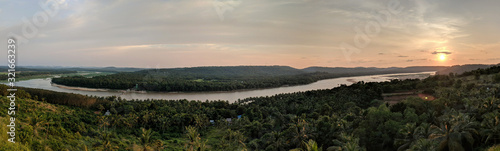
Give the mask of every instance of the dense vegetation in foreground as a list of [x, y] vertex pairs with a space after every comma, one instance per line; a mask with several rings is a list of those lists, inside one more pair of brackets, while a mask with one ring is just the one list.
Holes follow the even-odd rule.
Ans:
[[[493, 68], [470, 72], [474, 75], [448, 76], [440, 75], [421, 80], [411, 80], [374, 83], [360, 83], [326, 90], [320, 90], [245, 99], [232, 104], [225, 101], [213, 101], [207, 102], [180, 100], [124, 100], [115, 97], [101, 98], [90, 98], [75, 94], [57, 93], [45, 90], [27, 89], [18, 92], [20, 97], [17, 117], [19, 127], [15, 144], [1, 142], [0, 150], [225, 150], [362, 150], [486, 150], [500, 143], [500, 74], [497, 66]], [[407, 98], [392, 106], [383, 102], [382, 94], [415, 90], [421, 91], [436, 97], [434, 101], [425, 101], [419, 98]], [[0, 125], [7, 125], [7, 114], [0, 111]], [[4, 92], [0, 108], [7, 108], [7, 99]], [[6, 138], [6, 127], [1, 126], [1, 137]], [[106, 116], [102, 114], [108, 110], [112, 113]], [[227, 118], [233, 119], [228, 123]]]
[[133, 72], [124, 72], [111, 75], [93, 77], [89, 78], [81, 76], [69, 76], [58, 78], [54, 78], [52, 82], [68, 86], [73, 86], [93, 88], [103, 88], [124, 90], [129, 89], [137, 90], [170, 92], [173, 91], [181, 91], [185, 92], [194, 91], [227, 91], [243, 89], [252, 89], [278, 87], [282, 86], [307, 84], [315, 82], [319, 80], [340, 77], [370, 75], [379, 74], [398, 73], [413, 72], [434, 71], [445, 67], [417, 67], [389, 69], [369, 68], [328, 68], [312, 67], [301, 70], [286, 66], [235, 66], [233, 67], [204, 67], [186, 68], [164, 69], [145, 70]]

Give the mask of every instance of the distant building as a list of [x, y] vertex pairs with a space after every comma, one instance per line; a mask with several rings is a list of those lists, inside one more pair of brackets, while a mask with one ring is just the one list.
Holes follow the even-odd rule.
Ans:
[[226, 118], [226, 121], [230, 123], [232, 122], [232, 119], [230, 118]]
[[107, 116], [109, 116], [111, 114], [109, 110], [107, 110], [104, 115]]
[[240, 119], [241, 119], [242, 115], [238, 115], [237, 118]]
[[216, 122], [214, 120], [210, 120], [210, 123], [213, 124]]

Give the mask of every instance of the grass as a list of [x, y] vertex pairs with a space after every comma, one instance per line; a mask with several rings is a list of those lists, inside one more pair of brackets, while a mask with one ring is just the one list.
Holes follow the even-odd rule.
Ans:
[[[5, 142], [2, 142], [3, 145], [0, 145], [0, 150], [12, 150], [21, 151], [25, 151], [30, 150], [25, 146], [21, 145], [19, 142], [13, 143], [7, 142], [7, 138], [10, 138], [7, 133], [8, 129], [8, 127], [3, 125], [7, 125], [10, 123], [9, 117], [0, 117], [0, 125], [2, 125], [0, 128], [1, 133], [0, 136], [1, 137], [6, 139], [1, 140]], [[18, 124], [17, 122], [16, 124]]]

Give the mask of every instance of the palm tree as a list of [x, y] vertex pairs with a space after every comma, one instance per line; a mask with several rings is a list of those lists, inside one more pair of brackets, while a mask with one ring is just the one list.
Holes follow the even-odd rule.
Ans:
[[323, 149], [319, 148], [318, 149], [318, 145], [314, 140], [310, 139], [306, 144], [306, 142], [302, 142], [304, 143], [306, 147], [306, 151], [318, 151]]
[[[245, 146], [244, 142], [246, 139], [244, 135], [239, 131], [233, 131], [230, 129], [228, 129], [223, 137], [221, 141], [223, 142], [228, 141], [224, 144], [226, 144], [232, 147], [236, 148], [240, 148], [241, 149], [246, 150], [246, 146]], [[237, 149], [233, 149], [235, 150]]]
[[500, 113], [497, 111], [493, 111], [495, 112], [488, 113], [484, 115], [483, 116], [483, 121], [481, 124], [482, 129], [481, 130], [481, 134], [484, 136], [486, 136], [486, 138], [485, 142], [487, 142], [491, 140], [493, 140], [494, 144], [495, 144], [499, 143], [496, 141], [500, 140]]
[[399, 133], [403, 135], [405, 137], [402, 139], [397, 139], [395, 140], [395, 144], [403, 144], [397, 150], [399, 151], [408, 149], [412, 144], [418, 140], [419, 139], [415, 137], [418, 135], [415, 135], [416, 131], [416, 127], [415, 123], [407, 123], [403, 128], [399, 130]]
[[351, 133], [351, 135], [349, 135], [345, 133], [341, 133], [340, 138], [339, 140], [334, 140], [333, 142], [338, 146], [332, 146], [327, 149], [328, 150], [334, 150], [351, 151], [362, 151], [367, 150], [359, 146], [359, 138], [354, 137]]
[[109, 119], [108, 121], [107, 116], [98, 116], [97, 119], [98, 119], [99, 127], [100, 129], [106, 131], [106, 127], [109, 126]]
[[189, 142], [185, 145], [188, 151], [189, 150], [194, 150], [196, 146], [197, 139], [199, 135], [197, 132], [198, 131], [194, 128], [195, 127], [190, 126], [186, 127], [186, 131], [187, 131], [186, 135], [188, 138]]
[[439, 145], [438, 150], [447, 150], [445, 149], [456, 151], [466, 150], [464, 147], [470, 148], [474, 143], [473, 135], [478, 133], [475, 128], [477, 124], [474, 118], [472, 118], [465, 114], [456, 112], [457, 111], [452, 110], [450, 114], [447, 115], [443, 115], [445, 120], [441, 123], [439, 127], [434, 125], [432, 126], [433, 132], [429, 137], [430, 138], [438, 141]]
[[191, 151], [197, 150], [198, 151], [203, 151], [207, 149], [208, 148], [206, 144], [206, 142], [209, 140], [203, 141], [201, 140], [200, 135], [195, 127], [190, 126], [186, 127], [185, 127], [187, 132], [186, 135], [190, 141], [185, 144], [186, 150]]
[[293, 144], [299, 144], [298, 148], [304, 148], [303, 144], [301, 143], [304, 142], [307, 138], [311, 137], [308, 134], [308, 124], [305, 120], [301, 119], [298, 119], [296, 123], [290, 124], [290, 126], [288, 130], [291, 134], [293, 137], [288, 141], [291, 142]]
[[423, 123], [419, 125], [416, 129], [415, 135], [419, 136], [417, 137], [420, 138], [428, 138], [432, 133], [432, 131], [431, 124], [427, 123]]
[[398, 149], [398, 151], [401, 150], [405, 150], [409, 148], [415, 144], [422, 139], [424, 139], [428, 137], [431, 133], [431, 125], [427, 123], [423, 123], [417, 127], [416, 128], [415, 123], [407, 123], [404, 128], [399, 131], [399, 133], [406, 137], [403, 139], [396, 139], [395, 144], [403, 144]]
[[496, 109], [498, 109], [498, 107], [500, 104], [499, 98], [498, 100], [494, 95], [493, 97], [489, 97], [483, 101], [483, 103], [481, 107], [481, 109], [485, 112], [490, 112]]
[[101, 133], [102, 139], [102, 141], [99, 147], [98, 148], [99, 150], [104, 151], [113, 151], [118, 150], [118, 146], [113, 145], [111, 139], [112, 134], [107, 132], [103, 132]]
[[429, 139], [420, 139], [416, 141], [414, 145], [413, 144], [411, 148], [410, 149], [410, 150], [415, 151], [429, 151], [436, 150], [437, 142]]
[[164, 144], [161, 140], [157, 140], [154, 142], [155, 146], [155, 150], [163, 150], [164, 148]]
[[273, 148], [275, 150], [284, 150], [286, 142], [284, 136], [283, 137], [284, 133], [282, 132], [276, 131], [272, 131], [269, 136], [271, 136], [265, 140], [268, 142], [270, 142], [269, 147]]
[[147, 130], [143, 128], [141, 128], [142, 133], [139, 139], [144, 151], [151, 150], [151, 147], [149, 146], [151, 143], [152, 130], [150, 129]]
[[291, 151], [318, 151], [323, 149], [319, 148], [318, 147], [318, 146], [316, 142], [313, 140], [311, 139], [307, 142], [302, 142], [304, 145], [305, 149], [301, 148], [298, 148], [290, 150]]

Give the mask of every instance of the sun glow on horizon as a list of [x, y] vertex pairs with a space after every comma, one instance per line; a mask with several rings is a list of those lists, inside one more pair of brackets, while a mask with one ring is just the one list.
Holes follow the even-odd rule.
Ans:
[[447, 57], [446, 54], [439, 54], [438, 56], [440, 61], [443, 61], [441, 62], [446, 61], [447, 58], [445, 57]]

